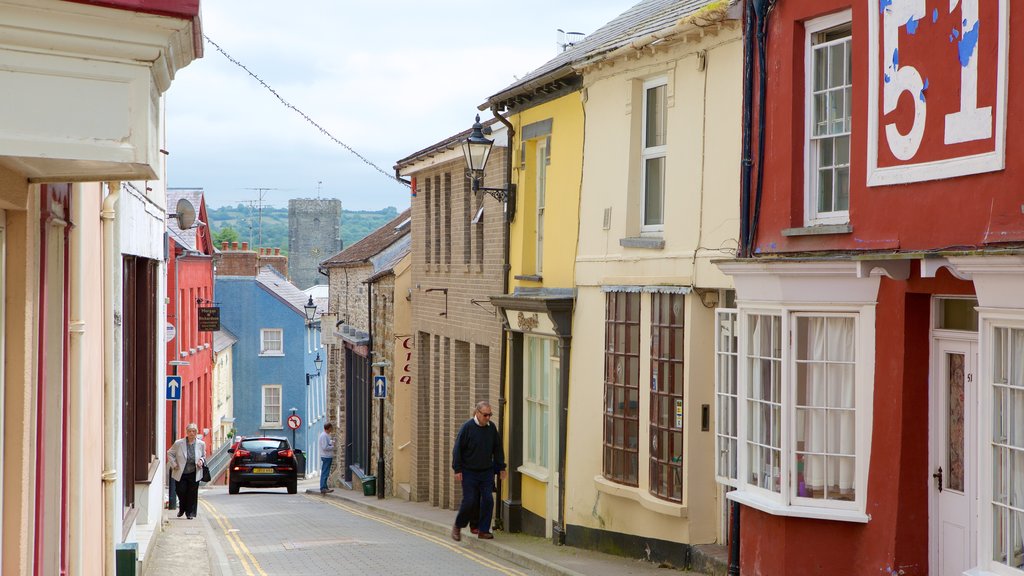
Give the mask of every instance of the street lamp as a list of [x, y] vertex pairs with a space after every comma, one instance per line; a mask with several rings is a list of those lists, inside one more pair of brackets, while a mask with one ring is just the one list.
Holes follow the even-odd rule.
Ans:
[[308, 323], [312, 323], [314, 319], [315, 314], [317, 307], [314, 303], [311, 295], [310, 294], [308, 301], [304, 306], [304, 310], [307, 322]]
[[471, 174], [472, 192], [486, 192], [500, 202], [506, 202], [515, 190], [514, 184], [509, 183], [508, 187], [485, 187], [481, 185], [485, 168], [493, 145], [493, 140], [486, 138], [483, 134], [479, 115], [477, 115], [470, 134], [462, 144], [463, 151], [468, 169]]

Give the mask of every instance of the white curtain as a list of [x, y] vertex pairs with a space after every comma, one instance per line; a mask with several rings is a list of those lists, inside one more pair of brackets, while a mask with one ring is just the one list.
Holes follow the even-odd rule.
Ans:
[[803, 382], [798, 382], [798, 405], [805, 406], [796, 410], [798, 439], [803, 440], [805, 493], [797, 495], [833, 499], [852, 499], [855, 494], [855, 365], [855, 325], [852, 317], [800, 317], [798, 321], [798, 331], [805, 340], [798, 353], [798, 378], [803, 378]]

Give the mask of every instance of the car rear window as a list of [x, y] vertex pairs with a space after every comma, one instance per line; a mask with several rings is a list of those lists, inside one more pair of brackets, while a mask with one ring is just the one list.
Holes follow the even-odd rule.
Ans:
[[240, 445], [240, 448], [250, 451], [278, 450], [287, 449], [287, 444], [284, 440], [266, 439], [252, 439], [250, 440], [243, 440]]

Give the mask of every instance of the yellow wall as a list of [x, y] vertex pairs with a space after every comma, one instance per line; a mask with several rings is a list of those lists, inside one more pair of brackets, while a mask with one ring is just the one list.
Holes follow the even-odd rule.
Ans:
[[394, 382], [392, 386], [394, 407], [393, 442], [393, 477], [394, 481], [393, 492], [407, 498], [408, 492], [402, 489], [402, 485], [410, 483], [411, 466], [412, 414], [415, 405], [413, 396], [417, 384], [411, 380], [413, 366], [415, 359], [415, 341], [412, 330], [412, 317], [411, 302], [407, 299], [411, 286], [412, 255], [410, 253], [394, 267], [395, 280], [394, 297], [394, 332], [396, 339], [394, 346], [393, 373]]
[[[573, 92], [549, 102], [541, 104], [512, 116], [511, 121], [516, 131], [513, 146], [513, 180], [517, 185], [516, 216], [510, 227], [510, 241], [511, 289], [517, 286], [540, 287], [572, 287], [575, 283], [573, 273], [578, 235], [579, 200], [582, 165], [584, 116], [579, 92]], [[552, 120], [550, 164], [547, 168], [547, 188], [545, 211], [542, 282], [514, 280], [514, 275], [535, 275], [536, 233], [536, 175], [535, 160], [536, 140], [527, 142], [527, 170], [520, 169], [523, 126], [548, 119]]]
[[[571, 525], [692, 544], [716, 542], [720, 526], [720, 504], [714, 480], [714, 420], [709, 431], [701, 431], [701, 404], [714, 405], [714, 297], [719, 289], [731, 289], [731, 281], [711, 264], [712, 259], [733, 256], [738, 237], [742, 48], [738, 26], [732, 26], [714, 37], [662, 47], [657, 54], [585, 72], [586, 129], [579, 241], [576, 268], [577, 298], [573, 321], [566, 491], [566, 521]], [[641, 294], [640, 332], [639, 487], [628, 487], [603, 480], [603, 369], [606, 286], [689, 286], [708, 291], [704, 303], [695, 291], [686, 296], [684, 346], [683, 501], [680, 505], [649, 495], [649, 442], [650, 383], [651, 295]], [[640, 165], [639, 152], [643, 80], [663, 76], [668, 78], [667, 151], [663, 232], [643, 236], [664, 241], [664, 247], [622, 247], [621, 239], [642, 237], [639, 224]], [[698, 52], [706, 50], [706, 69], [698, 70]], [[610, 213], [608, 230], [604, 228], [606, 212]]]

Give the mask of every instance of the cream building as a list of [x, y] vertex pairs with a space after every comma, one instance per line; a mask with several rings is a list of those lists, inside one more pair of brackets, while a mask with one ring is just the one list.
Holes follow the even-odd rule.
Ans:
[[613, 540], [620, 551], [697, 570], [702, 559], [691, 545], [723, 542], [724, 500], [715, 485], [714, 425], [715, 379], [714, 351], [715, 307], [731, 294], [731, 283], [710, 261], [734, 254], [738, 241], [742, 50], [739, 8], [729, 2], [690, 1], [670, 3], [647, 1], [628, 11], [617, 29], [627, 29], [573, 64], [583, 76], [582, 95], [586, 119], [578, 250], [575, 265], [576, 300], [571, 357], [566, 488], [567, 544], [600, 547]]

